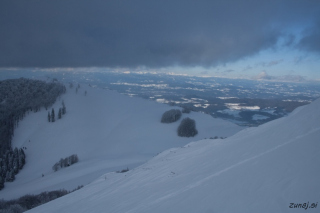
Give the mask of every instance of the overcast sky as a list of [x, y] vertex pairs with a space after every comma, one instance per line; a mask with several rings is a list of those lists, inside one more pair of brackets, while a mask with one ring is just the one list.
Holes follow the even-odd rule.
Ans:
[[299, 75], [314, 79], [320, 79], [320, 0], [181, 0], [86, 0], [0, 0], [0, 67], [98, 67], [168, 71], [180, 73], [219, 76], [254, 76], [266, 71], [269, 75]]

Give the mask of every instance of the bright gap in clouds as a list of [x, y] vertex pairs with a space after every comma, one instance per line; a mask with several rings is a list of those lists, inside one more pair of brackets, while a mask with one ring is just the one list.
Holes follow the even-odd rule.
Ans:
[[278, 46], [264, 50], [255, 55], [239, 60], [235, 62], [231, 62], [213, 67], [174, 67], [161, 69], [160, 72], [173, 72], [179, 74], [184, 74], [202, 76], [209, 76], [233, 78], [240, 78], [251, 79], [259, 75], [260, 73], [265, 72], [271, 76], [300, 76], [308, 80], [320, 80], [320, 74], [319, 70], [320, 64], [320, 55], [305, 52], [289, 47], [279, 46], [279, 43]]

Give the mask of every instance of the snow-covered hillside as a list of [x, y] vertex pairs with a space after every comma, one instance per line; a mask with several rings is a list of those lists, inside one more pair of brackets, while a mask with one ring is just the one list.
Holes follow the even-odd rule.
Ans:
[[[126, 173], [108, 173], [103, 175], [94, 182], [73, 193], [34, 209], [29, 212], [140, 212], [262, 212], [292, 212], [292, 208], [298, 204], [308, 203], [309, 212], [318, 212], [320, 207], [316, 205], [320, 200], [320, 171], [319, 167], [320, 157], [320, 98], [313, 103], [297, 109], [289, 116], [266, 124], [259, 127], [246, 129], [224, 140], [203, 140], [191, 143], [181, 148], [173, 148], [165, 151], [139, 167]], [[305, 211], [303, 208], [297, 211]]]
[[[60, 189], [72, 190], [78, 186], [90, 183], [105, 173], [125, 169], [131, 169], [145, 162], [158, 153], [172, 147], [180, 147], [192, 141], [217, 136], [227, 137], [237, 132], [243, 128], [221, 119], [214, 119], [208, 115], [197, 113], [184, 114], [180, 121], [170, 124], [160, 123], [162, 114], [173, 107], [138, 98], [132, 98], [110, 91], [82, 85], [77, 94], [75, 88], [71, 89], [57, 101], [53, 107], [57, 113], [62, 101], [66, 103], [67, 113], [63, 118], [53, 123], [47, 121], [48, 112], [43, 109], [39, 112], [29, 114], [24, 120], [20, 122], [13, 139], [13, 147], [26, 147], [27, 163], [14, 182], [5, 184], [5, 188], [0, 191], [0, 199], [8, 200], [27, 194], [35, 194], [45, 191]], [[177, 128], [181, 120], [187, 116], [196, 120], [196, 124], [199, 134], [193, 138], [182, 138], [177, 136]], [[74, 154], [78, 155], [81, 162], [53, 173], [52, 166], [59, 160]]]

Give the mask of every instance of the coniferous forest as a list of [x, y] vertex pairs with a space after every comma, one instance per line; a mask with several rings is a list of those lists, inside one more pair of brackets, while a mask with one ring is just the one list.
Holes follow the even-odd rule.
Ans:
[[24, 165], [26, 156], [22, 148], [13, 148], [11, 142], [14, 133], [14, 129], [18, 126], [19, 121], [23, 119], [25, 115], [31, 112], [37, 112], [43, 107], [47, 110], [56, 100], [60, 95], [66, 92], [66, 89], [64, 85], [54, 80], [50, 82], [22, 78], [18, 79], [12, 79], [0, 81], [0, 189], [4, 188], [4, 182], [8, 181], [12, 181], [16, 178], [14, 177]]

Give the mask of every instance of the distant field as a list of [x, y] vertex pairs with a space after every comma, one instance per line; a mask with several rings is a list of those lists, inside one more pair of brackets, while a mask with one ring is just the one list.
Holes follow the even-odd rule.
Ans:
[[320, 85], [315, 83], [301, 83], [279, 82], [259, 81], [239, 79], [228, 79], [224, 78], [180, 76], [176, 75], [161, 74], [139, 73], [101, 72], [84, 72], [58, 71], [60, 72], [29, 71], [2, 71], [2, 78], [13, 78], [16, 76], [34, 78], [40, 79], [55, 78], [66, 83], [72, 82], [77, 83], [83, 83], [93, 86], [117, 91], [120, 93], [133, 97], [139, 97], [167, 104], [179, 106], [195, 111], [200, 111], [212, 115], [212, 116], [229, 120], [240, 125], [251, 126], [256, 126], [281, 117], [285, 116], [296, 108], [303, 105], [307, 104], [320, 97]]

